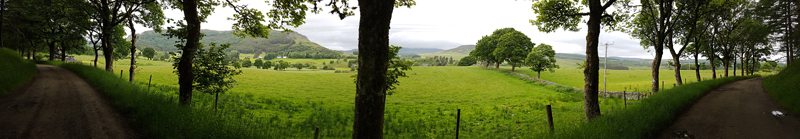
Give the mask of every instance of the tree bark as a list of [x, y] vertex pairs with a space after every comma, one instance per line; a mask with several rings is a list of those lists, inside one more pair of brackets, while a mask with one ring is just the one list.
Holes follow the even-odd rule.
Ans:
[[537, 79], [540, 79], [540, 72], [542, 71], [537, 71]]
[[[3, 0], [0, 0], [0, 48], [1, 48], [5, 47], [3, 45], [3, 25], [4, 19], [5, 3], [7, 1]], [[29, 57], [28, 59], [30, 59]]]
[[65, 46], [64, 43], [59, 43], [59, 46], [61, 46], [60, 52], [62, 53], [60, 53], [61, 57], [60, 60], [63, 62], [67, 62], [65, 61], [66, 59], [66, 53], [65, 49], [66, 50], [68, 46]]
[[599, 69], [599, 64], [598, 49], [600, 29], [600, 23], [602, 19], [602, 15], [605, 10], [600, 0], [590, 0], [589, 3], [590, 12], [589, 19], [587, 23], [588, 31], [586, 38], [586, 66], [584, 70], [585, 81], [584, 90], [584, 103], [585, 113], [587, 120], [595, 119], [601, 115], [600, 107], [598, 99]]
[[515, 68], [514, 64], [513, 66], [512, 64], [512, 70], [510, 71], [514, 72]]
[[131, 17], [128, 18], [129, 24], [129, 28], [131, 31], [131, 45], [130, 49], [131, 53], [131, 60], [129, 72], [129, 80], [131, 84], [134, 84], [134, 79], [136, 63], [136, 42], [137, 38], [136, 31], [134, 25], [133, 18]]
[[50, 40], [48, 43], [49, 53], [50, 54], [48, 60], [51, 61], [55, 60], [56, 53], [55, 42], [54, 40]]
[[95, 53], [94, 61], [93, 64], [94, 62], [94, 67], [97, 67], [98, 57], [99, 54], [98, 53], [99, 49], [95, 48], [93, 48]]
[[503, 63], [501, 62], [494, 62], [496, 63], [496, 67], [494, 68], [499, 69], [499, 67], [500, 63]]
[[[695, 49], [694, 57], [695, 61], [695, 68], [696, 78], [697, 82], [700, 82], [701, 80], [700, 69], [698, 60], [699, 56], [700, 45], [699, 44], [695, 44], [696, 48]], [[695, 42], [697, 42], [696, 40]]]
[[187, 23], [187, 40], [185, 45], [182, 49], [183, 53], [178, 64], [179, 84], [179, 102], [183, 105], [187, 106], [191, 106], [192, 93], [193, 87], [193, 79], [194, 75], [191, 71], [192, 67], [193, 58], [199, 46], [200, 34], [201, 23], [199, 17], [197, 7], [197, 1], [191, 0], [184, 0], [183, 3], [184, 18]]
[[[672, 62], [676, 65], [674, 65], [675, 69], [674, 69], [676, 81], [677, 85], [681, 85], [683, 84], [681, 74], [681, 70], [680, 70], [682, 65], [680, 63], [680, 57], [678, 53], [676, 53], [673, 47], [669, 47], [669, 50], [674, 62]], [[671, 45], [673, 44], [669, 44], [667, 45]], [[686, 47], [685, 45], [684, 47]]]
[[387, 85], [386, 79], [389, 57], [389, 32], [393, 9], [395, 0], [359, 0], [360, 11], [359, 38], [358, 72], [356, 85], [357, 89], [355, 101], [355, 111], [352, 137], [355, 139], [383, 139], [383, 131], [385, 104]]

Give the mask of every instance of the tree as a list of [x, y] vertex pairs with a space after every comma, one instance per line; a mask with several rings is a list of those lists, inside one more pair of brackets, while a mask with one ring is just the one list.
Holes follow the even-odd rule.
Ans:
[[514, 30], [503, 35], [497, 40], [497, 46], [493, 53], [497, 58], [495, 59], [500, 59], [506, 61], [510, 65], [512, 65], [512, 73], [516, 66], [522, 66], [525, 62], [526, 55], [531, 52], [535, 44], [531, 42], [529, 38], [524, 34], [518, 31]]
[[253, 67], [254, 65], [257, 69], [261, 69], [263, 65], [263, 61], [260, 59], [256, 59], [254, 63], [253, 62]]
[[773, 67], [770, 63], [766, 62], [759, 68], [761, 68], [763, 72], [770, 72]]
[[[125, 3], [127, 4], [126, 10], [128, 10], [127, 19], [128, 23], [127, 24], [131, 32], [130, 43], [131, 41], [130, 48], [131, 58], [130, 62], [130, 67], [129, 71], [135, 71], [136, 60], [136, 56], [132, 56], [136, 54], [136, 46], [137, 36], [135, 27], [135, 23], [136, 23], [152, 28], [157, 32], [161, 33], [161, 27], [164, 23], [164, 16], [161, 10], [162, 5], [155, 0], [129, 0]], [[130, 83], [134, 83], [135, 76], [135, 72], [129, 72], [129, 79]]]
[[142, 52], [145, 57], [146, 57], [150, 60], [152, 60], [152, 59], [155, 55], [156, 52], [154, 51], [156, 50], [150, 47], [146, 47]]
[[776, 65], [774, 69], [776, 70], [774, 71], [780, 71], [784, 68], [782, 66], [778, 65]]
[[317, 68], [317, 66], [315, 65], [313, 65], [309, 67], [309, 69], [316, 70]]
[[210, 43], [211, 47], [207, 50], [199, 49], [194, 59], [193, 67], [192, 71], [195, 75], [193, 79], [194, 84], [194, 88], [201, 92], [207, 93], [215, 95], [214, 108], [216, 111], [219, 94], [226, 92], [229, 88], [233, 88], [236, 82], [233, 78], [233, 76], [241, 74], [241, 70], [236, 71], [241, 67], [234, 65], [235, 70], [223, 63], [230, 63], [228, 62], [223, 62], [226, 60], [224, 50], [228, 48], [231, 44], [225, 44], [217, 47], [215, 43]]
[[[497, 49], [500, 38], [504, 35], [511, 32], [519, 32], [512, 28], [504, 28], [495, 30], [492, 34], [488, 36], [484, 36], [477, 42], [475, 50], [470, 52], [470, 56], [473, 56], [477, 60], [483, 61], [487, 61], [487, 64], [492, 63], [496, 63], [495, 68], [499, 68], [500, 63], [501, 63], [506, 59], [497, 59], [500, 58], [505, 58], [502, 56], [497, 56], [495, 52]], [[513, 50], [512, 48], [508, 50]]]
[[476, 64], [477, 62], [473, 56], [466, 56], [459, 60], [458, 65], [459, 66], [470, 66]]
[[298, 69], [299, 70], [301, 70], [304, 66], [304, 65], [298, 62], [299, 63], [296, 63], [292, 66]]
[[540, 44], [540, 45], [534, 48], [533, 49], [527, 56], [525, 63], [526, 65], [530, 66], [530, 69], [536, 72], [537, 72], [537, 79], [540, 79], [540, 72], [546, 70], [551, 72], [555, 72], [554, 68], [555, 69], [560, 67], [556, 65], [555, 52], [552, 48], [552, 46], [545, 44]]
[[264, 61], [262, 64], [262, 69], [268, 69], [273, 67], [273, 62], [269, 61]]
[[250, 62], [250, 58], [248, 57], [244, 57], [246, 58], [242, 61], [241, 65], [242, 63], [242, 67], [247, 68], [251, 67], [252, 65], [253, 67], [251, 60]]
[[[587, 120], [591, 120], [601, 115], [600, 114], [598, 95], [599, 63], [598, 52], [599, 36], [601, 24], [611, 28], [615, 27], [619, 21], [623, 21], [628, 17], [620, 10], [624, 10], [623, 4], [627, 4], [625, 0], [621, 2], [617, 2], [617, 0], [611, 0], [601, 3], [601, 0], [588, 0], [581, 2], [569, 0], [539, 0], [534, 3], [532, 8], [537, 15], [537, 19], [529, 21], [534, 25], [537, 26], [539, 30], [549, 33], [554, 31], [559, 28], [572, 31], [579, 31], [578, 23], [582, 21], [581, 17], [589, 15], [589, 19], [586, 23], [588, 27], [588, 33], [586, 39], [586, 55], [587, 63], [584, 72], [585, 79], [584, 92], [584, 107]], [[609, 14], [605, 11], [614, 4], [618, 11]], [[588, 12], [579, 11], [588, 7]]]
[[[638, 13], [632, 21], [630, 27], [635, 29], [627, 30], [632, 36], [641, 40], [640, 45], [647, 49], [652, 47], [655, 52], [655, 56], [652, 62], [651, 71], [651, 90], [654, 92], [658, 92], [659, 88], [659, 69], [665, 46], [671, 44], [673, 31], [676, 26], [675, 22], [670, 21], [670, 19], [674, 18], [674, 0], [641, 0], [642, 5], [641, 12]], [[676, 80], [683, 81], [680, 78], [680, 74], [676, 74]], [[678, 56], [672, 59], [679, 59]], [[678, 68], [675, 72], [679, 72]]]

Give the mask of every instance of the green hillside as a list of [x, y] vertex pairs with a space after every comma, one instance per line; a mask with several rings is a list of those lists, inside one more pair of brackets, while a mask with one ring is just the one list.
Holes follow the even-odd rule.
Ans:
[[[232, 35], [232, 31], [225, 31], [204, 30], [200, 31], [205, 35], [201, 41], [203, 43], [213, 42], [219, 44], [231, 43], [230, 51], [235, 50], [241, 53], [259, 53], [257, 54], [275, 53], [278, 55], [284, 55], [293, 58], [337, 58], [343, 54], [342, 52], [331, 50], [311, 41], [305, 36], [296, 32], [288, 33], [282, 33], [279, 31], [272, 31], [268, 39], [247, 37], [243, 39]], [[177, 39], [173, 38], [169, 38], [153, 31], [146, 31], [138, 35], [137, 47], [151, 47], [157, 50], [174, 52], [179, 50], [175, 46]]]
[[800, 98], [800, 86], [797, 85], [800, 84], [800, 66], [800, 61], [792, 62], [792, 65], [787, 67], [780, 72], [776, 75], [770, 76], [764, 79], [763, 84], [764, 88], [772, 95], [774, 99], [778, 101], [782, 106], [794, 112], [795, 114], [800, 113], [800, 101], [796, 101]]
[[9, 49], [4, 48], [0, 48], [0, 96], [4, 96], [5, 94], [22, 85], [31, 79], [36, 73], [38, 71], [34, 63], [23, 59], [17, 52]]
[[450, 49], [439, 52], [440, 53], [457, 53], [468, 54], [473, 50], [474, 50], [476, 45], [462, 45], [455, 48]]

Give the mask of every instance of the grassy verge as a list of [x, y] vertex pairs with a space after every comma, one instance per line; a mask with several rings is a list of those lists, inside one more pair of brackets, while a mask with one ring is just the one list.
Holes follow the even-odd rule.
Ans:
[[772, 76], [766, 78], [763, 83], [765, 89], [771, 94], [774, 99], [780, 103], [783, 107], [788, 109], [796, 113], [800, 113], [800, 101], [796, 101], [800, 98], [800, 86], [797, 85], [800, 84], [800, 67], [796, 66], [800, 63], [800, 61], [792, 63], [792, 66], [789, 66], [782, 70], [779, 74]]
[[691, 105], [708, 91], [716, 87], [739, 80], [761, 76], [755, 75], [753, 76], [741, 76], [721, 78], [716, 80], [710, 80], [687, 84], [655, 94], [635, 105], [629, 106], [624, 110], [616, 111], [613, 113], [604, 113], [603, 116], [584, 124], [577, 124], [562, 129], [558, 129], [553, 133], [544, 133], [536, 136], [546, 138], [613, 138], [617, 139], [626, 138], [634, 139], [643, 138], [652, 138], [658, 134], [660, 130], [670, 125], [681, 111]]
[[3, 96], [14, 89], [24, 84], [32, 78], [38, 70], [37, 69], [34, 63], [23, 59], [18, 53], [14, 51], [9, 49], [4, 48], [0, 50], [0, 96]]

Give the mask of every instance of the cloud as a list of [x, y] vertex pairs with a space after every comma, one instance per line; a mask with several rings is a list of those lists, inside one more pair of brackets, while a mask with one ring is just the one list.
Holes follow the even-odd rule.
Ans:
[[[403, 7], [394, 9], [390, 28], [390, 44], [402, 46], [408, 48], [432, 48], [447, 49], [454, 48], [460, 45], [475, 44], [483, 35], [489, 35], [496, 29], [511, 27], [522, 32], [530, 37], [535, 44], [544, 43], [552, 45], [557, 53], [566, 53], [585, 54], [586, 37], [587, 31], [584, 23], [580, 25], [583, 29], [577, 32], [559, 31], [548, 33], [539, 32], [537, 28], [528, 22], [536, 17], [531, 8], [532, 1], [493, 0], [417, 0], [417, 5], [410, 8]], [[318, 14], [308, 13], [305, 24], [293, 30], [307, 36], [310, 40], [330, 49], [341, 50], [354, 49], [358, 47], [358, 36], [359, 14], [356, 10], [356, 15], [340, 20], [338, 16], [322, 12]], [[624, 33], [618, 32], [601, 32], [600, 43], [614, 42], [614, 45], [609, 45], [609, 56], [648, 58], [652, 58], [652, 54], [650, 54], [639, 45], [639, 41]], [[215, 11], [202, 26], [203, 29], [220, 30], [229, 30], [233, 21], [225, 20], [234, 13], [233, 9], [218, 7]], [[243, 1], [239, 4], [247, 4], [251, 7], [257, 8], [263, 12], [267, 11], [269, 6], [261, 1]], [[183, 18], [182, 12], [177, 10], [166, 10], [165, 14], [170, 18], [179, 19]], [[600, 46], [599, 51], [602, 57], [604, 47]], [[137, 30], [139, 32], [147, 30], [140, 26]], [[357, 5], [354, 0], [350, 5]], [[665, 58], [670, 54], [665, 53]]]

